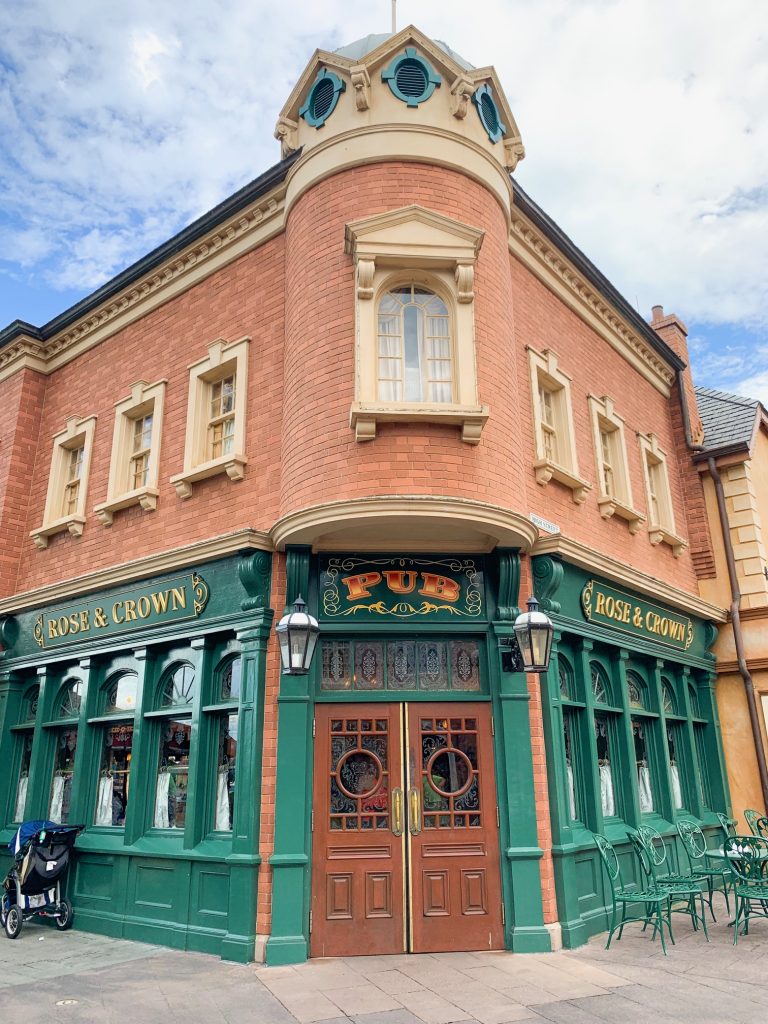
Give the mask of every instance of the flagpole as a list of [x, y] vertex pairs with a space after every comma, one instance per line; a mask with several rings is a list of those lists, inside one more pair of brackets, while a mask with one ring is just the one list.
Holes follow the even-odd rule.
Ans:
[[396, 0], [392, 0], [391, 4], [392, 22], [392, 34], [395, 34], [397, 30], [396, 27]]

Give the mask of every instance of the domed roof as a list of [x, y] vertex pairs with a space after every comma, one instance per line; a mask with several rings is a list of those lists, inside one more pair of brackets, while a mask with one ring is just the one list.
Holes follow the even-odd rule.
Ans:
[[[367, 55], [393, 36], [393, 33], [379, 33], [377, 34], [370, 34], [342, 47], [338, 48], [335, 52], [341, 56], [351, 60], [361, 60]], [[432, 41], [438, 46], [464, 70], [473, 70], [474, 66], [465, 60], [443, 41], [436, 39]]]

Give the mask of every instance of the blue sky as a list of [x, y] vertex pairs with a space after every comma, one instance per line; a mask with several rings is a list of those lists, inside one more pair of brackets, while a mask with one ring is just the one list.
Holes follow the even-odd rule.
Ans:
[[[733, 0], [727, 5], [669, 0], [479, 0], [470, 8], [429, 0], [399, 1], [399, 25], [413, 22], [430, 35], [447, 41], [473, 64], [497, 67], [528, 151], [516, 174], [522, 184], [646, 318], [656, 302], [688, 323], [696, 382], [768, 399], [768, 5], [762, 0]], [[371, 32], [388, 30], [389, 0], [303, 5], [224, 0], [162, 5], [144, 0], [120, 7], [94, 0], [30, 0], [0, 6], [0, 327], [17, 318], [41, 325], [52, 318], [278, 160], [280, 148], [271, 135], [281, 106], [315, 47], [330, 49]]]

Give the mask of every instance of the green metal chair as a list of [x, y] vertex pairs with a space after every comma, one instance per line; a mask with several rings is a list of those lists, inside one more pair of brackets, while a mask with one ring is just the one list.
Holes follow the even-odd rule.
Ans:
[[761, 838], [768, 838], [768, 817], [762, 815], [755, 823], [754, 830], [755, 834]]
[[768, 867], [768, 840], [755, 836], [737, 836], [728, 837], [724, 846], [724, 853], [729, 860], [735, 877], [733, 891], [735, 904], [734, 945], [737, 943], [739, 930], [743, 925], [743, 934], [748, 935], [750, 918], [754, 916], [768, 918], [768, 878], [766, 874]]
[[751, 809], [745, 809], [743, 815], [752, 835], [757, 835], [756, 830], [756, 824], [761, 816], [757, 810]]
[[736, 827], [737, 823], [736, 819], [730, 818], [723, 813], [717, 812], [716, 814], [724, 835], [724, 840], [736, 834]]
[[[637, 854], [641, 869], [646, 879], [645, 888], [660, 890], [668, 894], [670, 923], [672, 912], [682, 913], [690, 917], [695, 932], [700, 922], [706, 938], [709, 942], [702, 886], [705, 880], [692, 875], [670, 874], [665, 870], [667, 863], [667, 848], [660, 833], [651, 826], [643, 825], [636, 830], [631, 831], [629, 836]], [[697, 897], [700, 903], [701, 913], [697, 913], [696, 904]]]
[[676, 825], [687, 859], [692, 877], [707, 882], [707, 900], [712, 918], [716, 923], [716, 918], [713, 906], [714, 882], [717, 878], [721, 879], [726, 903], [727, 911], [730, 915], [730, 906], [728, 894], [728, 886], [732, 879], [732, 874], [724, 862], [717, 866], [711, 861], [707, 861], [707, 854], [708, 850], [706, 837], [697, 823], [689, 819], [680, 819]]
[[[614, 847], [606, 837], [600, 834], [594, 834], [595, 841], [608, 877], [611, 891], [612, 907], [608, 938], [605, 949], [610, 948], [612, 937], [618, 925], [618, 940], [621, 939], [625, 924], [642, 920], [645, 929], [648, 923], [653, 923], [654, 927], [652, 938], [659, 932], [663, 951], [666, 956], [667, 952], [663, 926], [667, 926], [672, 943], [674, 943], [671, 926], [669, 894], [657, 888], [640, 890], [631, 888], [624, 884], [618, 859]], [[627, 907], [636, 906], [642, 909], [642, 916], [627, 917]], [[618, 904], [622, 904], [621, 922], [617, 920]]]

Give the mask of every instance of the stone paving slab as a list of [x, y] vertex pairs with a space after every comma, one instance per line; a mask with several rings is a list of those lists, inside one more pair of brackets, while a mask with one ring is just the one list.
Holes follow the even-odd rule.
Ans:
[[188, 1024], [510, 1024], [520, 1021], [566, 1024], [767, 1024], [768, 1002], [768, 923], [757, 922], [735, 948], [724, 910], [716, 904], [722, 919], [710, 926], [711, 943], [676, 921], [676, 944], [665, 958], [658, 943], [634, 926], [607, 951], [599, 935], [581, 949], [550, 954], [518, 955], [500, 952], [382, 956], [320, 960], [297, 966], [273, 968], [225, 963], [214, 957], [74, 932], [62, 933], [31, 923], [14, 943], [0, 934], [0, 1024], [17, 1019], [29, 1024], [168, 1024], [169, 1018]]

